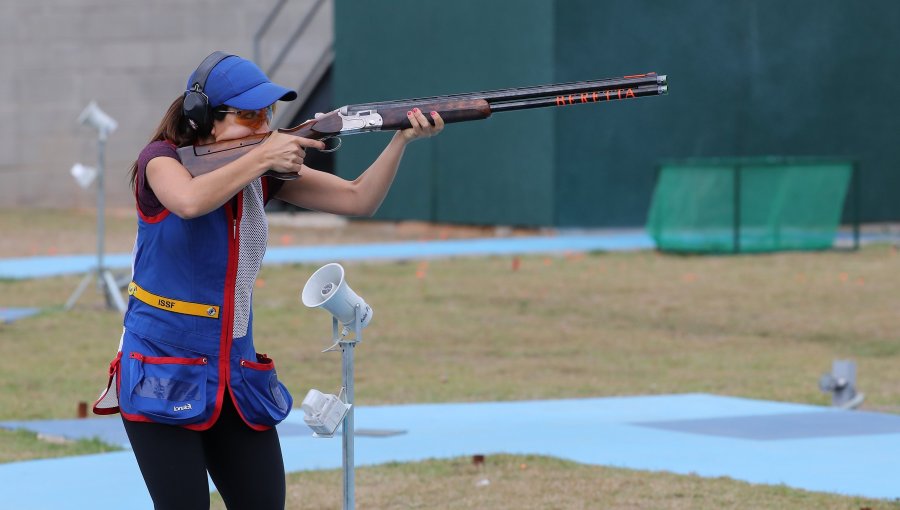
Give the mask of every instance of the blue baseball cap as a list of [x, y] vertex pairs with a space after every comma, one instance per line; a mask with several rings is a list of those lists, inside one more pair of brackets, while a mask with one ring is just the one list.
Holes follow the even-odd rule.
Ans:
[[[272, 83], [259, 67], [252, 62], [237, 56], [231, 55], [219, 62], [210, 72], [203, 90], [209, 99], [209, 105], [213, 108], [224, 105], [243, 110], [256, 110], [264, 108], [279, 100], [291, 101], [297, 98], [297, 93], [291, 89]], [[188, 79], [187, 89], [189, 90], [194, 81], [194, 72]]]

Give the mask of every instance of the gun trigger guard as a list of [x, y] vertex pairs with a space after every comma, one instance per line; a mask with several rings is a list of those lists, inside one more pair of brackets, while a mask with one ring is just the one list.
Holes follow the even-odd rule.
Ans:
[[337, 151], [341, 147], [342, 143], [342, 138], [335, 136], [329, 136], [322, 139], [323, 142], [327, 140], [333, 139], [337, 140], [337, 145], [332, 148], [328, 149], [320, 149], [319, 152], [326, 153], [331, 153]]

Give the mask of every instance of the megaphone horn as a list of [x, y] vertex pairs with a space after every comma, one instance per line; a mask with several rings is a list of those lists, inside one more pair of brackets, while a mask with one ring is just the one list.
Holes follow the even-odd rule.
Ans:
[[303, 304], [311, 308], [321, 307], [328, 311], [340, 322], [347, 327], [352, 327], [355, 320], [355, 310], [358, 304], [360, 311], [360, 327], [365, 328], [371, 320], [373, 312], [370, 306], [352, 290], [345, 280], [345, 270], [339, 263], [329, 263], [315, 271], [305, 284], [300, 296]]
[[81, 113], [78, 118], [79, 123], [90, 126], [98, 130], [104, 136], [110, 134], [117, 129], [118, 124], [114, 119], [105, 112], [99, 108], [96, 102], [92, 100], [84, 109]]

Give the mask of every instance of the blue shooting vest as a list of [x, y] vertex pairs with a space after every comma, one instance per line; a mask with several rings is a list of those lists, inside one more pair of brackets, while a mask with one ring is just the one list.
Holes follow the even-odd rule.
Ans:
[[203, 431], [214, 424], [220, 412], [223, 400], [231, 395], [242, 419], [253, 429], [263, 430], [281, 422], [292, 408], [292, 396], [278, 380], [272, 360], [255, 350], [252, 335], [252, 291], [267, 244], [268, 230], [264, 207], [267, 198], [263, 179], [256, 179], [237, 195], [236, 200], [201, 217], [187, 220], [165, 211], [154, 217], [147, 217], [138, 212], [138, 232], [134, 250], [133, 275], [121, 349], [110, 368], [110, 376], [117, 382], [119, 410], [126, 419], [180, 425]]

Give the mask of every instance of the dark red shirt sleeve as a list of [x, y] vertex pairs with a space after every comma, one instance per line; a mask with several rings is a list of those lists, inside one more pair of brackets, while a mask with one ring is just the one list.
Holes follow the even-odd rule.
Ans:
[[[154, 141], [147, 145], [138, 156], [136, 178], [136, 200], [141, 213], [146, 216], [151, 217], [163, 212], [165, 208], [159, 201], [152, 189], [146, 182], [146, 166], [153, 159], [157, 157], [170, 157], [180, 162], [175, 145], [167, 141]], [[265, 177], [266, 191], [266, 202], [270, 201], [279, 191], [284, 183], [282, 180], [271, 177]]]
[[140, 153], [137, 161], [136, 186], [136, 198], [138, 207], [142, 214], [150, 217], [155, 216], [165, 210], [165, 207], [160, 203], [155, 194], [146, 181], [146, 166], [153, 159], [157, 157], [170, 157], [180, 162], [175, 145], [167, 141], [154, 141], [147, 145]]

